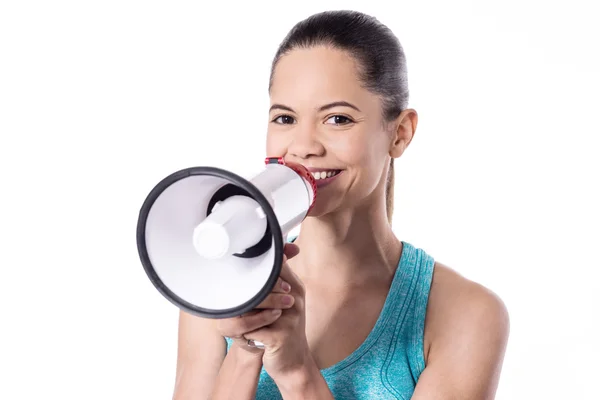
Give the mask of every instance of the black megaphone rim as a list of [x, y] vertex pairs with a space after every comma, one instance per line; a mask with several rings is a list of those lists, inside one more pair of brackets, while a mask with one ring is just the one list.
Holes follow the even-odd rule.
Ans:
[[[283, 251], [284, 247], [283, 236], [278, 220], [268, 200], [256, 186], [246, 179], [230, 171], [215, 167], [205, 166], [197, 166], [183, 169], [175, 172], [161, 180], [148, 194], [140, 210], [137, 225], [137, 248], [140, 259], [146, 274], [156, 289], [168, 300], [180, 309], [197, 316], [214, 319], [235, 317], [255, 309], [268, 295], [273, 289], [280, 274], [284, 255]], [[256, 295], [246, 302], [233, 308], [218, 310], [202, 308], [188, 302], [177, 295], [164, 284], [156, 272], [149, 256], [145, 238], [146, 232], [146, 226], [148, 215], [158, 197], [171, 185], [190, 176], [209, 176], [221, 178], [240, 187], [249, 193], [252, 197], [263, 209], [267, 219], [267, 223], [273, 236], [275, 251], [272, 271], [266, 283]]]

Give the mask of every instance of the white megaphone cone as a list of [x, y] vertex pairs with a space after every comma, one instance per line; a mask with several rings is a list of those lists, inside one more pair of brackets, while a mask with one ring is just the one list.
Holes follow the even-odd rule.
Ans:
[[178, 171], [163, 179], [148, 195], [140, 211], [137, 229], [137, 245], [140, 258], [147, 275], [159, 292], [180, 309], [205, 318], [227, 318], [240, 315], [253, 309], [262, 302], [273, 289], [281, 270], [286, 235], [304, 220], [314, 203], [316, 195], [316, 184], [312, 174], [301, 165], [287, 163], [281, 158], [267, 158], [264, 170], [249, 180], [225, 170], [213, 167], [194, 167]]

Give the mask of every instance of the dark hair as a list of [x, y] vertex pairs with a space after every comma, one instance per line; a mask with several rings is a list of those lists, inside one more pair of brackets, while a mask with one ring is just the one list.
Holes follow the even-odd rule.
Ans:
[[[341, 10], [317, 13], [297, 23], [286, 36], [277, 51], [272, 64], [269, 88], [271, 88], [275, 68], [280, 58], [292, 50], [298, 48], [307, 48], [323, 45], [346, 51], [357, 61], [359, 77], [364, 87], [381, 98], [383, 111], [382, 117], [385, 123], [391, 121], [407, 108], [409, 96], [406, 61], [402, 45], [392, 31], [374, 17], [355, 11]], [[393, 208], [394, 170], [392, 157], [386, 185], [386, 208], [389, 222], [391, 223]]]

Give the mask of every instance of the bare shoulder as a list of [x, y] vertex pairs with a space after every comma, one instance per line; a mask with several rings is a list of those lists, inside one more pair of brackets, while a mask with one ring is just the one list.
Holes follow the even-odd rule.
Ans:
[[431, 390], [450, 390], [461, 398], [468, 399], [473, 398], [490, 399], [494, 396], [498, 383], [510, 329], [509, 315], [506, 305], [496, 293], [482, 285], [466, 278], [446, 265], [436, 262], [431, 287], [425, 323], [425, 350], [426, 367], [416, 394], [425, 393], [432, 394]]
[[436, 261], [427, 308], [425, 335], [426, 359], [433, 346], [441, 346], [448, 341], [456, 342], [458, 336], [473, 336], [477, 337], [484, 332], [488, 335], [495, 335], [496, 339], [502, 341], [509, 333], [509, 316], [508, 311], [502, 299], [493, 291], [478, 283], [465, 278], [453, 269]]

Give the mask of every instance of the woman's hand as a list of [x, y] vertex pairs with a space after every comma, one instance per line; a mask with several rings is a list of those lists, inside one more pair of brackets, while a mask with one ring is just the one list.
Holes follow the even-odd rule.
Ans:
[[[217, 330], [223, 336], [231, 338], [238, 347], [254, 354], [262, 354], [265, 350], [253, 347], [247, 345], [247, 339], [255, 339], [247, 334], [269, 325], [278, 320], [282, 314], [282, 310], [289, 309], [294, 304], [294, 299], [291, 294], [291, 285], [280, 276], [271, 293], [253, 310], [240, 316], [231, 318], [217, 320]], [[284, 258], [291, 258], [298, 254], [298, 247], [295, 245], [287, 244], [284, 249]]]
[[284, 257], [280, 278], [291, 285], [290, 293], [294, 299], [293, 306], [283, 310], [282, 315], [269, 325], [244, 334], [246, 338], [261, 342], [266, 346], [262, 357], [264, 368], [274, 380], [285, 379], [306, 367], [313, 364], [305, 332], [305, 290], [304, 285], [288, 265], [289, 254], [297, 253], [297, 249], [290, 248]]

